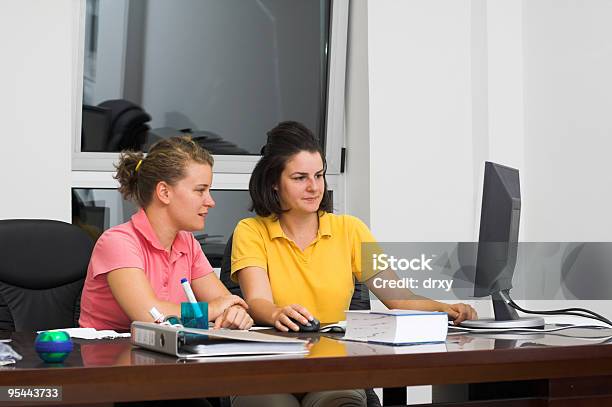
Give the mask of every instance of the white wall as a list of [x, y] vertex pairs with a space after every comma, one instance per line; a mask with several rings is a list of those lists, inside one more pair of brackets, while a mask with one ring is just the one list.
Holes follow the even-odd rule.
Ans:
[[612, 145], [612, 37], [612, 2], [600, 0], [580, 1], [529, 0], [524, 2], [525, 86], [525, 116], [526, 122], [525, 161], [529, 176], [526, 182], [529, 198], [530, 223], [526, 226], [529, 239], [571, 241], [612, 241], [612, 170], [610, 166], [610, 152]]
[[2, 123], [2, 158], [0, 162], [0, 176], [2, 187], [0, 206], [0, 218], [45, 218], [70, 221], [70, 157], [72, 133], [72, 114], [74, 79], [74, 54], [76, 2], [71, 0], [21, 0], [0, 2], [0, 49], [2, 53], [0, 68], [0, 119]]
[[[487, 128], [486, 137], [487, 155], [481, 159], [487, 159], [520, 169], [522, 178], [525, 179], [524, 150], [525, 126], [524, 122], [523, 65], [522, 1], [510, 0], [485, 1], [485, 20], [486, 30], [483, 35], [486, 43], [487, 97]], [[482, 167], [479, 174], [482, 178]], [[526, 199], [530, 198], [525, 194]]]
[[363, 220], [366, 224], [370, 225], [370, 154], [369, 121], [368, 66], [368, 33], [367, 28], [368, 20], [368, 4], [366, 0], [350, 1], [349, 15], [345, 99], [345, 119], [346, 123], [345, 128], [346, 138], [345, 143], [347, 152], [345, 164], [346, 178], [346, 212], [358, 217]]
[[471, 10], [469, 0], [401, 1], [393, 0], [379, 0], [368, 3], [369, 127], [370, 136], [371, 228], [380, 241], [461, 241], [474, 239], [474, 197], [475, 185], [473, 165]]
[[[612, 26], [608, 23], [612, 17], [612, 2], [600, 0], [580, 1], [529, 0], [523, 2], [524, 77], [525, 112], [524, 185], [526, 221], [523, 225], [526, 239], [537, 241], [612, 241], [612, 171], [610, 167], [610, 152], [612, 148], [612, 75]], [[529, 301], [526, 305], [542, 309], [575, 306], [587, 307], [610, 317], [611, 301]], [[593, 284], [594, 290], [612, 292], [612, 276], [592, 275], [585, 269], [581, 280]]]

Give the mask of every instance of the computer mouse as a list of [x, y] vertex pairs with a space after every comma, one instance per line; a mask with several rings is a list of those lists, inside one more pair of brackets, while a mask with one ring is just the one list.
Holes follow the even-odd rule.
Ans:
[[289, 319], [296, 324], [299, 328], [299, 332], [317, 332], [320, 328], [320, 321], [315, 318], [311, 321], [310, 321], [308, 325], [305, 325], [292, 318]]
[[321, 331], [323, 332], [330, 333], [345, 333], [345, 328], [342, 327], [337, 325], [332, 325], [334, 326], [324, 327], [325, 328]]

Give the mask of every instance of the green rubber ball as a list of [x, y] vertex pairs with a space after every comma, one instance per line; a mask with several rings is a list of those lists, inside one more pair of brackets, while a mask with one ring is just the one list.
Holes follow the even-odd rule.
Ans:
[[43, 331], [37, 335], [35, 342], [35, 349], [40, 358], [47, 363], [59, 363], [63, 362], [73, 349], [73, 343], [69, 334], [64, 331]]

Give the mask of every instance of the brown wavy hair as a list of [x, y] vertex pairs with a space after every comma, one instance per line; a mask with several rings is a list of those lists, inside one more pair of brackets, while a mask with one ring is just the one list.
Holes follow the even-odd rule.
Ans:
[[158, 183], [163, 181], [170, 185], [174, 185], [185, 176], [185, 171], [189, 162], [193, 162], [213, 166], [214, 160], [212, 156], [208, 151], [192, 140], [190, 136], [178, 136], [161, 140], [153, 145], [146, 156], [143, 152], [129, 151], [121, 152], [118, 163], [115, 167], [117, 171], [114, 177], [120, 184], [118, 189], [124, 199], [133, 201], [144, 208], [150, 204], [155, 189]]

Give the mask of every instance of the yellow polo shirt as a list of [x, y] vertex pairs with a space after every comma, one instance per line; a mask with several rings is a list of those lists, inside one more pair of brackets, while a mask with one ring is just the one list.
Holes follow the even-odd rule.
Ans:
[[354, 289], [353, 276], [361, 280], [361, 243], [375, 241], [367, 226], [357, 218], [347, 215], [336, 215], [325, 212], [319, 219], [319, 227], [316, 239], [303, 251], [290, 239], [284, 234], [278, 220], [273, 217], [257, 217], [245, 219], [239, 222], [233, 236], [231, 275], [233, 280], [237, 281], [236, 272], [246, 267], [257, 266], [266, 270], [270, 281], [274, 303], [280, 307], [292, 304], [299, 304], [305, 307], [323, 323], [334, 322], [345, 319], [344, 311], [348, 309]]

